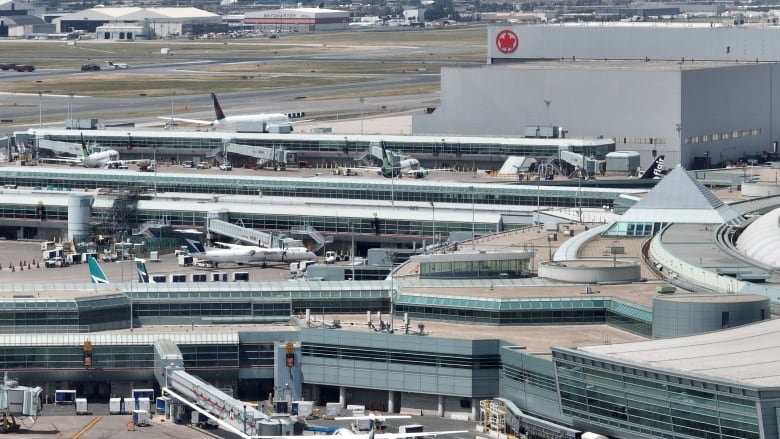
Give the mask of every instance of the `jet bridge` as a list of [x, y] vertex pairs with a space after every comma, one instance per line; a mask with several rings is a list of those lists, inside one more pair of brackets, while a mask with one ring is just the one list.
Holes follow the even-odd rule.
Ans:
[[280, 166], [284, 167], [288, 164], [296, 163], [297, 154], [286, 150], [281, 147], [272, 147], [272, 148], [233, 143], [227, 143], [224, 150], [228, 153], [241, 155], [256, 158], [258, 167], [263, 167], [267, 165], [274, 166]]
[[207, 232], [211, 232], [239, 241], [252, 245], [256, 245], [264, 247], [273, 247], [273, 238], [272, 234], [252, 229], [247, 228], [218, 219], [212, 218], [207, 218]]
[[186, 372], [183, 366], [183, 357], [177, 345], [172, 340], [159, 340], [154, 343], [155, 361], [155, 375], [164, 395], [169, 395], [178, 402], [186, 405], [195, 411], [217, 423], [220, 427], [245, 439], [250, 439], [257, 436], [287, 436], [300, 433], [294, 430], [303, 430], [303, 425], [291, 423], [289, 417], [279, 418], [272, 418], [251, 405], [230, 396], [201, 379]]

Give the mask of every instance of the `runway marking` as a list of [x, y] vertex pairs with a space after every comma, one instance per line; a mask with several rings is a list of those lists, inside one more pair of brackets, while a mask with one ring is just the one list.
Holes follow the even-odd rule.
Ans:
[[71, 439], [78, 439], [83, 435], [103, 418], [103, 416], [97, 416], [91, 421], [86, 426], [73, 436], [72, 437]]

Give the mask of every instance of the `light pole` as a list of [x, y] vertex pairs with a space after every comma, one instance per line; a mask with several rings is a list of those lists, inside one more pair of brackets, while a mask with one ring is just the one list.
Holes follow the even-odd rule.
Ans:
[[540, 231], [541, 229], [540, 206], [540, 190], [541, 172], [537, 170], [537, 199], [536, 220], [537, 226]]
[[354, 223], [350, 221], [351, 239], [351, 251], [350, 258], [352, 270], [352, 281], [356, 280], [355, 279], [355, 250]]
[[156, 145], [153, 149], [153, 168], [154, 176], [153, 174], [154, 180], [154, 196], [157, 197], [157, 184], [156, 171], [157, 167], [156, 158], [156, 153], [157, 147]]
[[361, 131], [361, 135], [365, 134], [364, 133], [363, 127], [364, 107], [364, 97], [361, 96], [359, 99], [361, 106], [361, 126], [360, 124]]
[[430, 205], [432, 209], [432, 236], [433, 252], [435, 252], [436, 248], [436, 239], [435, 218], [435, 206], [433, 200], [432, 202], [431, 200]]
[[174, 129], [175, 124], [174, 117], [174, 100], [176, 93], [174, 90], [171, 96], [171, 111], [170, 130]]
[[38, 91], [39, 101], [39, 128], [42, 128], [42, 97], [43, 91], [41, 90]]
[[68, 92], [69, 97], [68, 110], [68, 118], [71, 130], [73, 127], [73, 102], [74, 94], [73, 90]]
[[472, 209], [472, 250], [476, 249], [475, 248], [475, 238], [476, 240], [475, 231], [475, 196], [474, 198], [475, 192], [475, 188], [474, 186], [470, 186], [471, 193]]

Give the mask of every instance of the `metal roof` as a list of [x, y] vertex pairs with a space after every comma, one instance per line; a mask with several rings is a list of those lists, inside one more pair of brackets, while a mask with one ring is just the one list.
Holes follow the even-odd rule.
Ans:
[[687, 373], [760, 387], [780, 387], [780, 369], [776, 366], [780, 360], [780, 345], [776, 342], [780, 336], [780, 319], [777, 319], [730, 329], [691, 336], [620, 344], [580, 347], [578, 350], [606, 357], [613, 360], [619, 360], [655, 368]]
[[141, 21], [147, 19], [181, 19], [208, 18], [221, 19], [219, 15], [215, 14], [193, 7], [169, 8], [151, 8], [129, 7], [99, 7], [85, 10], [64, 15], [58, 19], [61, 21], [113, 21], [119, 20], [130, 21]]

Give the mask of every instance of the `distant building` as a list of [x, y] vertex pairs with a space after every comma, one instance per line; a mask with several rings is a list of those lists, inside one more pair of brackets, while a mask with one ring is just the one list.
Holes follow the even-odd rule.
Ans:
[[780, 140], [779, 92], [772, 85], [779, 72], [780, 50], [778, 26], [741, 26], [704, 23], [667, 23], [619, 22], [610, 24], [492, 25], [488, 32], [488, 66], [442, 69], [441, 80], [442, 105], [432, 114], [413, 114], [413, 135], [522, 135], [525, 126], [548, 125], [565, 127], [571, 137], [601, 137], [614, 139], [618, 150], [639, 152], [644, 169], [659, 155], [665, 156], [668, 167], [680, 164], [688, 169], [698, 169], [777, 151]]
[[262, 28], [266, 28], [282, 30], [290, 30], [299, 29], [309, 31], [336, 30], [346, 30], [349, 22], [349, 12], [331, 9], [315, 8], [294, 8], [292, 9], [278, 9], [250, 12], [246, 13], [244, 20], [244, 24], [258, 26]]
[[423, 23], [424, 21], [425, 13], [427, 9], [425, 8], [409, 8], [403, 10], [403, 15], [406, 20], [411, 23]]
[[54, 21], [60, 32], [72, 30], [81, 30], [89, 32], [98, 32], [98, 28], [102, 28], [97, 39], [122, 39], [126, 40], [145, 39], [154, 39], [170, 35], [200, 35], [227, 31], [227, 25], [223, 23], [220, 16], [200, 9], [190, 7], [172, 8], [153, 8], [123, 7], [109, 8], [99, 7], [61, 16]]
[[20, 38], [24, 38], [28, 35], [33, 34], [47, 34], [54, 33], [56, 28], [53, 24], [46, 23], [42, 18], [30, 15], [19, 15], [15, 16], [0, 16], [0, 37]]

